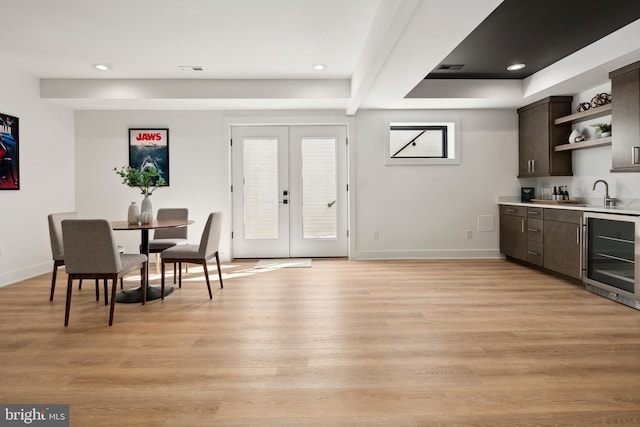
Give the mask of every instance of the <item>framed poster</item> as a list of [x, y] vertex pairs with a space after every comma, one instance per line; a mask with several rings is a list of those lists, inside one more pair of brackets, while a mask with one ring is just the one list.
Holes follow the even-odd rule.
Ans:
[[20, 190], [19, 169], [19, 118], [0, 113], [0, 190]]
[[162, 176], [165, 180], [164, 186], [169, 186], [169, 128], [129, 128], [129, 166], [142, 170], [146, 167], [153, 166], [162, 172]]

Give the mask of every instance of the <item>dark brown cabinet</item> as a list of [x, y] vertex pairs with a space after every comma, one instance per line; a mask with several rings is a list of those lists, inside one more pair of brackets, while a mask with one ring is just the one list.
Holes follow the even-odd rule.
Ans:
[[500, 205], [500, 251], [505, 255], [577, 279], [582, 279], [582, 237], [583, 213], [579, 210], [548, 208], [533, 206], [524, 206]]
[[609, 73], [612, 84], [612, 167], [611, 172], [640, 172], [640, 61]]
[[581, 211], [557, 209], [545, 209], [544, 230], [544, 268], [572, 277], [579, 279], [582, 277], [582, 218], [583, 216]]
[[572, 97], [568, 96], [557, 96], [546, 98], [540, 101], [518, 109], [519, 121], [519, 177], [552, 176], [572, 176], [572, 158], [570, 152], [556, 151], [554, 147], [564, 144], [571, 131], [571, 123], [566, 123], [554, 126], [554, 120], [570, 114]]
[[527, 207], [527, 233], [528, 237], [527, 248], [527, 261], [538, 266], [543, 266], [544, 247], [543, 242], [544, 223], [543, 219], [544, 217], [542, 208], [532, 207]]
[[500, 205], [500, 250], [504, 255], [525, 261], [527, 260], [528, 242], [526, 207], [518, 206], [510, 206]]

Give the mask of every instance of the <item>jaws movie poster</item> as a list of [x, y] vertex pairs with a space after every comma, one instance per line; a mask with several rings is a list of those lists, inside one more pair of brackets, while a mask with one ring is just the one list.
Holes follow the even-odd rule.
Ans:
[[169, 130], [166, 128], [159, 129], [129, 129], [129, 162], [130, 166], [141, 170], [149, 166], [154, 166], [162, 172], [162, 176], [166, 182], [167, 187], [169, 183]]

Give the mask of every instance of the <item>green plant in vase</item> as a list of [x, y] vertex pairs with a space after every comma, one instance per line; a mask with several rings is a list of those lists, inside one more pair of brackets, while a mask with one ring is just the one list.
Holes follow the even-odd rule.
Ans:
[[601, 123], [592, 125], [590, 125], [596, 129], [596, 134], [597, 134], [601, 137], [606, 137], [611, 135], [611, 133], [612, 127], [610, 123]]
[[162, 176], [162, 171], [154, 166], [147, 166], [141, 169], [136, 168], [129, 166], [124, 166], [119, 169], [114, 167], [114, 172], [122, 178], [122, 183], [130, 187], [136, 187], [140, 189], [141, 193], [144, 197], [141, 206], [139, 218], [143, 224], [150, 223], [153, 219], [153, 210], [152, 203], [150, 196], [158, 187], [166, 184], [165, 180]]
[[150, 196], [158, 187], [166, 184], [166, 182], [162, 176], [162, 171], [154, 166], [148, 166], [141, 170], [130, 166], [124, 166], [119, 169], [114, 167], [114, 171], [122, 178], [122, 183], [130, 187], [136, 187], [140, 189], [143, 196]]

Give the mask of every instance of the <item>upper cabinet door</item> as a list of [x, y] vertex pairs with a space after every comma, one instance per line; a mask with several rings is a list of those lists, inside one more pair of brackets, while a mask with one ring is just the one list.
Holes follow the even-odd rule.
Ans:
[[518, 110], [519, 118], [519, 177], [554, 176], [572, 176], [571, 152], [558, 152], [554, 150], [555, 146], [563, 144], [571, 133], [570, 124], [553, 126], [554, 119], [570, 113], [572, 97], [561, 97], [550, 97], [524, 107]]
[[612, 172], [633, 172], [640, 171], [640, 61], [610, 73], [612, 87]]

